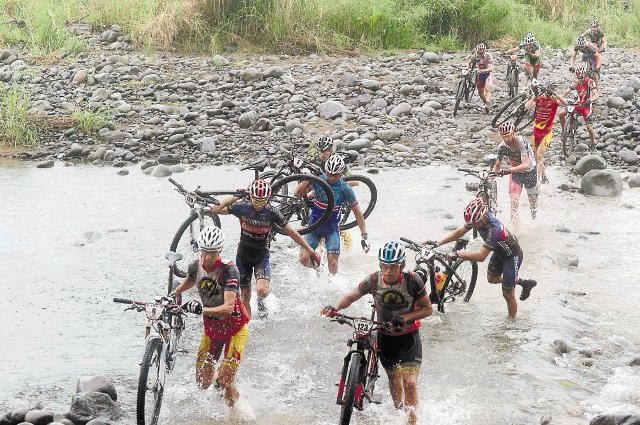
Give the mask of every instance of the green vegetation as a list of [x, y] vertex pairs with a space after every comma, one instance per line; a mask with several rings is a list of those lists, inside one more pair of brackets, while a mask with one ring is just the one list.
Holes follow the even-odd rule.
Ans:
[[85, 133], [97, 133], [102, 128], [108, 127], [112, 128], [113, 126], [112, 120], [114, 115], [105, 109], [91, 110], [83, 110], [77, 109], [72, 113], [72, 117], [75, 123], [75, 127]]
[[22, 146], [26, 147], [35, 145], [37, 142], [37, 130], [33, 122], [30, 118], [28, 112], [30, 108], [30, 93], [18, 84], [14, 84], [7, 88], [3, 85], [0, 85], [0, 144], [15, 147]]
[[590, 19], [599, 18], [610, 42], [617, 45], [635, 46], [640, 44], [640, 2], [630, 2], [630, 10], [624, 10], [622, 0], [125, 0], [0, 0], [0, 41], [6, 44], [24, 43], [28, 49], [48, 53], [59, 50], [78, 51], [84, 48], [84, 42], [67, 29], [65, 22], [81, 19], [100, 29], [115, 23], [120, 25], [139, 47], [166, 49], [212, 53], [229, 46], [296, 53], [311, 52], [351, 52], [355, 50], [387, 50], [425, 47], [446, 50], [467, 48], [481, 41], [490, 43], [508, 36], [519, 40], [526, 31], [533, 31], [545, 46], [568, 46], [579, 33], [587, 28]]

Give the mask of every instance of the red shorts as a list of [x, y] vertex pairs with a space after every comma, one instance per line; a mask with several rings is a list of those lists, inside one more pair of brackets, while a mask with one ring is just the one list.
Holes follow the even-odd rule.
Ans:
[[541, 129], [534, 126], [533, 133], [533, 145], [535, 149], [542, 145], [548, 147], [551, 141], [553, 129], [553, 124], [548, 127], [549, 128]]
[[584, 119], [586, 124], [590, 124], [593, 122], [591, 114], [591, 107], [589, 106], [578, 106], [580, 107], [575, 107], [575, 111], [576, 111], [581, 114]]

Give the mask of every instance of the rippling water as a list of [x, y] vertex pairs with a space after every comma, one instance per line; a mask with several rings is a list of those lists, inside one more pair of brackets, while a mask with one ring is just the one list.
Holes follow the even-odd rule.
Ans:
[[[584, 424], [594, 414], [616, 410], [640, 412], [640, 368], [627, 366], [632, 357], [639, 355], [640, 293], [637, 271], [639, 190], [626, 190], [619, 199], [598, 199], [557, 191], [553, 185], [542, 187], [540, 220], [531, 224], [524, 206], [516, 232], [526, 253], [521, 275], [539, 280], [529, 300], [520, 303], [517, 321], [508, 320], [500, 288], [485, 282], [486, 263], [481, 266], [477, 289], [470, 303], [455, 303], [444, 315], [436, 312], [423, 325], [424, 362], [420, 380], [421, 424], [536, 424], [544, 413], [553, 415], [553, 424]], [[0, 327], [0, 408], [11, 408], [40, 398], [58, 411], [66, 411], [78, 376], [100, 373], [113, 378], [128, 416], [122, 422], [132, 424], [137, 375], [143, 348], [143, 317], [110, 302], [115, 295], [148, 301], [165, 289], [166, 273], [163, 256], [177, 227], [187, 217], [188, 209], [168, 181], [145, 176], [135, 167], [128, 176], [117, 176], [112, 168], [76, 166], [42, 170], [25, 163], [0, 163], [0, 268], [4, 325]], [[334, 397], [349, 330], [318, 316], [320, 307], [337, 299], [377, 266], [376, 256], [359, 252], [358, 231], [352, 231], [355, 246], [342, 255], [340, 275], [332, 283], [297, 264], [297, 249], [291, 241], [279, 236], [272, 251], [273, 293], [267, 300], [272, 312], [267, 321], [252, 320], [246, 356], [238, 375], [243, 408], [231, 416], [215, 390], [199, 391], [194, 382], [194, 358], [201, 331], [197, 319], [190, 319], [185, 347], [190, 349], [169, 378], [163, 411], [164, 424], [224, 424], [244, 418], [255, 424], [334, 424], [340, 415]], [[379, 202], [367, 225], [375, 245], [400, 235], [420, 240], [440, 237], [444, 226], [461, 223], [461, 211], [472, 195], [464, 190], [465, 178], [449, 167], [385, 171], [372, 177], [379, 189]], [[173, 176], [188, 187], [234, 188], [248, 185], [252, 174], [222, 167], [208, 167]], [[403, 424], [403, 416], [392, 408], [385, 377], [376, 388], [380, 403], [354, 415], [354, 424]], [[234, 257], [240, 229], [235, 218], [223, 217], [222, 222], [228, 237], [227, 256]], [[561, 356], [553, 350], [552, 341], [564, 339], [573, 351]], [[577, 268], [564, 267], [560, 259], [567, 254], [579, 256]], [[349, 308], [352, 313], [366, 314], [369, 304], [363, 301]], [[552, 184], [567, 180], [563, 170], [551, 170]], [[502, 182], [501, 199], [507, 200], [506, 185]], [[561, 225], [571, 232], [556, 232]]]

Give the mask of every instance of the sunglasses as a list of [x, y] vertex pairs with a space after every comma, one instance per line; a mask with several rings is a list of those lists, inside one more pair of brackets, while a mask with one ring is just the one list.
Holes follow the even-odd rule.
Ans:
[[258, 206], [263, 206], [267, 204], [269, 200], [267, 199], [263, 199], [261, 200], [252, 198], [251, 200], [253, 205]]

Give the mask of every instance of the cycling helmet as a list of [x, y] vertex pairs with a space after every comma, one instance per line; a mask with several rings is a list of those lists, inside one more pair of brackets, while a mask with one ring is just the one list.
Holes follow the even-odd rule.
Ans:
[[488, 211], [488, 207], [482, 198], [476, 198], [470, 202], [464, 211], [464, 216], [465, 222], [475, 224], [481, 221], [482, 218], [485, 217]]
[[384, 246], [380, 248], [378, 256], [380, 262], [390, 264], [396, 263], [400, 263], [405, 260], [406, 253], [405, 250], [405, 246], [401, 243], [397, 241], [388, 241]]
[[544, 87], [545, 92], [546, 92], [549, 94], [551, 94], [555, 92], [556, 90], [556, 85], [554, 82], [550, 81], [551, 82], [546, 83]]
[[529, 44], [535, 42], [535, 38], [533, 34], [534, 33], [527, 33], [524, 37], [524, 43]]
[[531, 90], [535, 96], [539, 96], [541, 92], [542, 87], [540, 83], [537, 79], [533, 79], [530, 85], [530, 88]]
[[199, 235], [197, 241], [198, 245], [201, 250], [210, 251], [220, 250], [224, 246], [225, 236], [222, 230], [214, 225], [210, 225], [202, 230]]
[[486, 47], [484, 43], [481, 43], [476, 46], [476, 52], [479, 54], [484, 54], [486, 51]]
[[318, 150], [323, 152], [329, 150], [333, 148], [333, 139], [329, 136], [321, 136], [318, 140], [316, 146]]
[[333, 155], [325, 162], [325, 169], [327, 173], [334, 174], [342, 173], [346, 170], [346, 165], [344, 160], [342, 156], [338, 155]]
[[595, 19], [591, 21], [590, 26], [593, 27], [598, 27], [599, 25], [599, 20]]
[[260, 200], [266, 200], [270, 198], [272, 192], [270, 184], [266, 181], [262, 179], [258, 179], [253, 181], [249, 187], [249, 192], [251, 199]]
[[577, 38], [576, 45], [580, 47], [584, 46], [587, 44], [587, 40], [586, 37], [581, 35]]
[[505, 121], [498, 126], [498, 132], [502, 135], [506, 135], [511, 133], [515, 131], [515, 126], [512, 121]]
[[585, 77], [586, 75], [586, 70], [584, 66], [580, 66], [575, 69], [575, 74], [577, 78], [581, 79]]

